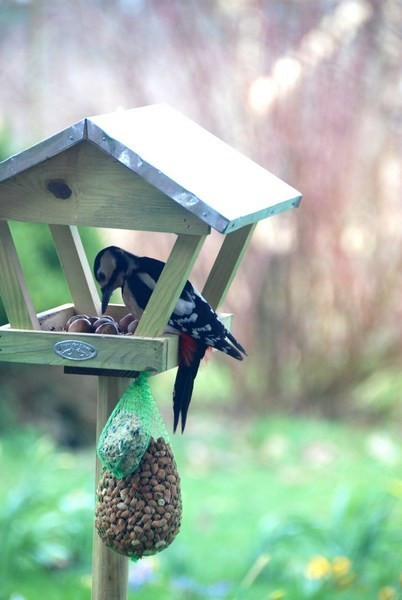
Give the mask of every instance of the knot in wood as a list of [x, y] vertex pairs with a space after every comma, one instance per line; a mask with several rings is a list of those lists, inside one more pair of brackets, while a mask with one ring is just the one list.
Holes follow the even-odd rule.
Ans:
[[47, 182], [47, 190], [53, 194], [56, 198], [65, 200], [71, 197], [72, 191], [68, 184], [64, 180], [60, 179], [52, 179]]

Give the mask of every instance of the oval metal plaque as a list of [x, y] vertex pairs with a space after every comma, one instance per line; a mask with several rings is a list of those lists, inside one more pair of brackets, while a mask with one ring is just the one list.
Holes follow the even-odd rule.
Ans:
[[96, 349], [91, 345], [85, 342], [77, 340], [66, 340], [58, 342], [54, 345], [54, 349], [55, 353], [64, 358], [70, 360], [77, 361], [81, 361], [88, 360], [94, 358], [97, 354]]

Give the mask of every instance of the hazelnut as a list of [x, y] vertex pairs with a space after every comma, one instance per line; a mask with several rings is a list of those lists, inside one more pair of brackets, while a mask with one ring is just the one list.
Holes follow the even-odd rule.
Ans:
[[104, 322], [97, 327], [95, 331], [96, 334], [111, 335], [116, 335], [119, 333], [117, 327], [117, 325], [111, 322]]
[[113, 319], [111, 317], [107, 317], [103, 316], [101, 317], [96, 319], [93, 325], [94, 330], [95, 330], [101, 325], [107, 323], [105, 324], [110, 324], [110, 323], [114, 324], [115, 323]]
[[130, 322], [127, 328], [127, 332], [131, 334], [135, 334], [134, 333], [138, 325], [138, 321], [135, 319], [134, 320]]
[[78, 314], [80, 315], [74, 315], [68, 319], [68, 320], [65, 325], [65, 330], [68, 331], [71, 324], [76, 320], [82, 318], [88, 319], [88, 316], [83, 314]]
[[135, 317], [130, 313], [126, 315], [119, 321], [119, 327], [122, 332], [127, 332], [128, 327], [131, 322], [135, 320]]
[[91, 331], [91, 325], [90, 321], [86, 318], [81, 317], [76, 319], [70, 324], [68, 328], [68, 332], [85, 333], [90, 333]]

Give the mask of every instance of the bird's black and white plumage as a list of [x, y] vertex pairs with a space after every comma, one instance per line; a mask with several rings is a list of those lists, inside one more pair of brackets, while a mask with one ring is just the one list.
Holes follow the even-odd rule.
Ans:
[[[174, 388], [173, 406], [174, 414], [174, 432], [176, 430], [180, 416], [182, 433], [184, 430], [195, 378], [201, 361], [209, 347], [219, 350], [238, 360], [242, 360], [245, 350], [226, 328], [213, 309], [197, 290], [187, 281], [168, 322], [169, 330], [180, 334], [180, 360]], [[113, 245], [99, 252], [94, 262], [94, 273], [102, 291], [102, 312], [105, 312], [113, 291], [120, 287], [125, 305], [138, 320], [141, 316], [166, 263], [149, 257], [139, 257]]]

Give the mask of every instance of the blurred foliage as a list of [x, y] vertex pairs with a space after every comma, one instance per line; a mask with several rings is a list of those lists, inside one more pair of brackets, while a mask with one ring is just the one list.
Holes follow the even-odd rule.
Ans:
[[96, 378], [77, 375], [64, 375], [62, 367], [54, 367], [50, 368], [46, 365], [23, 365], [12, 363], [5, 363], [0, 365], [1, 384], [0, 389], [1, 400], [0, 405], [0, 436], [11, 430], [29, 424], [35, 425], [48, 432], [54, 441], [64, 447], [73, 448], [84, 445], [93, 445], [95, 440], [96, 390]]
[[[367, 597], [383, 583], [392, 581], [399, 588], [398, 576], [400, 567], [398, 552], [402, 539], [402, 530], [393, 528], [393, 517], [395, 513], [395, 501], [375, 494], [364, 498], [352, 495], [350, 490], [342, 489], [335, 493], [330, 517], [322, 520], [313, 517], [278, 519], [268, 517], [263, 520], [260, 535], [261, 553], [256, 557], [269, 556], [266, 567], [260, 577], [272, 593], [278, 588], [285, 590], [288, 597], [293, 599], [304, 598], [347, 598], [351, 600]], [[311, 556], [310, 560], [306, 564], [306, 556]]]
[[[402, 448], [397, 437], [374, 429], [365, 431], [318, 421], [271, 418], [240, 427], [237, 421], [200, 419], [196, 429], [185, 437], [175, 436], [172, 441], [181, 475], [184, 510], [182, 530], [172, 546], [160, 554], [130, 566], [129, 597], [138, 600], [200, 600], [209, 598], [231, 600], [287, 600], [378, 599], [381, 588], [390, 587], [399, 593], [400, 558], [398, 550], [402, 541]], [[2, 544], [0, 551], [0, 600], [39, 600], [44, 597], [60, 600], [83, 600], [89, 596], [93, 499], [93, 453], [74, 453], [57, 450], [49, 437], [30, 428], [3, 435], [0, 444], [0, 529]]]
[[0, 459], [2, 475], [0, 501], [0, 535], [3, 543], [0, 552], [0, 599], [9, 598], [17, 581], [27, 580], [38, 575], [60, 570], [89, 567], [91, 554], [90, 519], [93, 508], [93, 495], [88, 488], [88, 467], [93, 465], [84, 455], [78, 456], [55, 451], [54, 444], [48, 436], [39, 436], [37, 431], [26, 429], [18, 431], [11, 429], [8, 435], [3, 434], [0, 444]]

